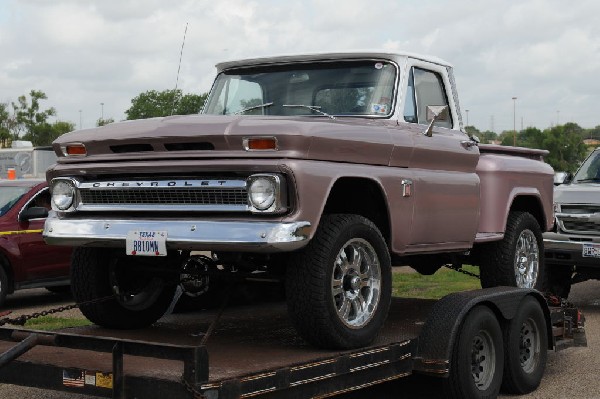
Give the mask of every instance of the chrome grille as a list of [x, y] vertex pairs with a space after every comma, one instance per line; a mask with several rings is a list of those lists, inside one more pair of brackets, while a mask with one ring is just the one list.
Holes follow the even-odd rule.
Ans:
[[231, 179], [208, 178], [204, 179], [144, 180], [91, 181], [77, 183], [78, 201], [76, 208], [80, 211], [225, 211], [249, 211], [246, 180]]
[[81, 190], [81, 204], [87, 205], [116, 204], [160, 204], [164, 205], [173, 204], [212, 205], [247, 205], [247, 194], [245, 189], [210, 189], [196, 188], [184, 189], [180, 188], [166, 189], [151, 189], [124, 188], [120, 189], [105, 189]]
[[598, 234], [600, 231], [600, 223], [590, 221], [568, 220], [562, 220], [563, 230], [571, 232], [586, 234]]
[[560, 229], [568, 233], [581, 234], [590, 234], [597, 235], [600, 230], [600, 206], [591, 204], [561, 204], [559, 212], [556, 215]]

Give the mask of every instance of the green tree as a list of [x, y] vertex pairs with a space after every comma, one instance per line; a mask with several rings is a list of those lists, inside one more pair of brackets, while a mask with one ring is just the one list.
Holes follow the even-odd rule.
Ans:
[[101, 118], [99, 118], [96, 122], [96, 126], [99, 127], [104, 126], [111, 123], [114, 123], [114, 119], [112, 118], [105, 119]]
[[24, 135], [23, 139], [31, 141], [34, 146], [46, 146], [51, 145], [54, 140], [63, 134], [67, 133], [75, 129], [75, 125], [70, 122], [57, 121], [53, 125], [46, 122], [34, 125], [32, 132]]
[[3, 147], [8, 147], [11, 138], [10, 129], [12, 122], [8, 109], [8, 103], [0, 103], [0, 147], [5, 148]]
[[51, 108], [44, 110], [39, 109], [41, 100], [46, 100], [47, 96], [44, 92], [36, 90], [32, 90], [29, 94], [30, 99], [29, 102], [25, 95], [19, 96], [17, 103], [11, 103], [14, 111], [16, 124], [13, 128], [13, 139], [18, 139], [22, 133], [27, 135], [31, 138], [38, 132], [42, 131], [47, 128], [41, 126], [47, 123], [47, 119], [51, 116], [57, 115], [55, 109], [51, 107]]
[[583, 160], [586, 154], [586, 147], [581, 138], [583, 129], [574, 123], [569, 123], [553, 127], [544, 131], [544, 138], [541, 147], [549, 151], [549, 154], [545, 157], [546, 161], [557, 171], [565, 171], [574, 172]]
[[207, 93], [199, 95], [191, 94], [183, 95], [180, 89], [175, 90], [166, 90], [162, 91], [150, 90], [140, 94], [131, 100], [131, 107], [125, 111], [128, 120], [135, 119], [142, 119], [174, 115], [182, 115], [199, 113], [208, 95]]
[[518, 133], [517, 142], [519, 146], [529, 148], [542, 148], [545, 135], [542, 131], [534, 127], [529, 127], [523, 130]]

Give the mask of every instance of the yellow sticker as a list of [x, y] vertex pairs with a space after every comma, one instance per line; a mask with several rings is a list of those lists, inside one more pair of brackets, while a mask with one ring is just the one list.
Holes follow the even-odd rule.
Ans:
[[97, 372], [96, 375], [96, 386], [98, 387], [112, 389], [113, 387], [113, 377], [112, 373], [107, 373]]

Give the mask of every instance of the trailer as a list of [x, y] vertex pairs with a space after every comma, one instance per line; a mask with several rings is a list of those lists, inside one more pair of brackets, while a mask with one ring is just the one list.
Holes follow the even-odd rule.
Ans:
[[497, 287], [451, 294], [439, 300], [393, 298], [390, 312], [384, 327], [372, 345], [358, 350], [322, 350], [310, 346], [299, 337], [290, 323], [283, 303], [267, 303], [167, 316], [151, 327], [138, 330], [113, 330], [94, 326], [80, 327], [51, 332], [0, 327], [0, 382], [110, 398], [195, 398], [218, 399], [259, 398], [325, 398], [418, 373], [442, 379], [446, 397], [465, 398], [496, 397], [502, 384], [504, 392], [525, 393], [536, 389], [543, 375], [548, 349], [560, 350], [570, 346], [585, 346], [584, 318], [576, 308], [555, 297], [546, 297], [534, 290], [505, 287]]

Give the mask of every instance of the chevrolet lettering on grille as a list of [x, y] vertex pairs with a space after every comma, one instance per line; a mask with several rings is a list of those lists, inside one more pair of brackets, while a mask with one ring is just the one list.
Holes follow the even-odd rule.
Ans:
[[217, 180], [182, 180], [154, 181], [113, 181], [91, 182], [83, 182], [79, 184], [79, 189], [126, 188], [139, 188], [184, 187], [188, 188], [193, 187], [217, 187], [224, 188], [228, 187], [233, 188], [245, 187], [245, 180], [226, 180], [221, 179]]

